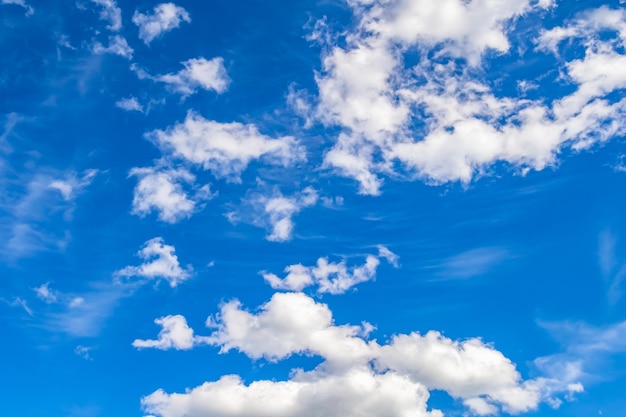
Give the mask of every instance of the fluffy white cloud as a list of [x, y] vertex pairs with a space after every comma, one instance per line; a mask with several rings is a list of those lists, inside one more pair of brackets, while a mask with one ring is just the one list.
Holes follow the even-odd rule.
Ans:
[[180, 63], [185, 67], [178, 72], [161, 75], [153, 76], [148, 73], [134, 64], [130, 66], [140, 79], [149, 79], [156, 82], [164, 83], [173, 92], [186, 96], [192, 95], [200, 89], [216, 91], [219, 95], [227, 90], [230, 80], [225, 69], [223, 58], [217, 57], [210, 60], [203, 58], [194, 58]]
[[153, 167], [147, 168], [135, 168], [130, 171], [130, 176], [135, 176], [140, 179], [135, 187], [131, 213], [144, 216], [153, 211], [157, 211], [159, 220], [170, 223], [175, 223], [192, 215], [196, 210], [200, 202], [213, 196], [208, 185], [197, 188], [193, 194], [184, 190], [183, 185], [194, 186], [196, 177], [184, 168], [173, 169]]
[[293, 231], [295, 225], [293, 219], [295, 215], [305, 208], [313, 206], [317, 203], [319, 196], [316, 190], [311, 187], [306, 187], [305, 189], [290, 196], [284, 196], [277, 188], [269, 194], [255, 193], [249, 196], [244, 202], [243, 207], [236, 211], [226, 213], [229, 220], [234, 223], [242, 220], [267, 229], [269, 234], [266, 237], [267, 240], [277, 242], [284, 242], [292, 239]]
[[139, 27], [139, 37], [147, 44], [164, 33], [179, 27], [182, 22], [192, 22], [188, 13], [183, 7], [178, 6], [173, 3], [163, 3], [154, 7], [152, 14], [143, 14], [136, 10], [132, 19], [133, 23]]
[[169, 282], [170, 287], [175, 287], [191, 277], [192, 273], [191, 265], [185, 268], [181, 268], [178, 258], [175, 254], [175, 247], [164, 244], [163, 239], [159, 237], [148, 240], [143, 247], [136, 255], [145, 261], [140, 266], [128, 266], [115, 272], [115, 277], [136, 277], [150, 279], [163, 279]]
[[364, 333], [364, 326], [337, 326], [333, 324], [332, 314], [328, 307], [301, 293], [278, 293], [273, 295], [270, 301], [261, 306], [258, 315], [244, 310], [238, 301], [232, 301], [223, 305], [218, 316], [207, 319], [207, 326], [218, 328], [215, 332], [209, 336], [210, 343], [221, 347], [221, 352], [225, 352], [235, 348], [253, 359], [264, 358], [273, 361], [283, 359], [295, 353], [314, 353], [338, 365], [343, 365], [366, 361], [370, 353], [367, 343], [357, 335]]
[[250, 417], [315, 417], [319, 416], [372, 417], [442, 417], [440, 410], [428, 411], [426, 404], [430, 394], [421, 385], [395, 373], [376, 374], [366, 367], [352, 369], [341, 375], [326, 374], [320, 371], [306, 372], [298, 372], [290, 381], [256, 381], [246, 386], [241, 379], [234, 375], [225, 376], [215, 382], [208, 382], [184, 394], [167, 394], [161, 389], [142, 399], [142, 406], [145, 411], [159, 417], [200, 417], [204, 416], [227, 417], [245, 416]]
[[190, 111], [184, 122], [176, 124], [166, 130], [156, 130], [145, 135], [160, 147], [162, 151], [192, 163], [200, 165], [206, 170], [210, 171], [217, 177], [226, 178], [233, 181], [239, 181], [240, 175], [246, 168], [251, 161], [261, 159], [265, 162], [278, 165], [287, 166], [297, 161], [305, 159], [304, 150], [293, 137], [289, 136], [274, 138], [261, 134], [253, 124], [229, 123], [222, 123], [206, 119], [194, 112]]
[[106, 27], [112, 31], [119, 31], [122, 27], [122, 20], [121, 9], [117, 5], [116, 0], [91, 0], [92, 2], [101, 7], [100, 15], [100, 19], [108, 22], [110, 24]]
[[97, 54], [112, 54], [116, 55], [121, 56], [127, 59], [132, 59], [134, 51], [128, 44], [125, 38], [119, 35], [109, 36], [109, 45], [105, 46], [99, 42], [96, 42], [93, 47], [93, 52]]
[[[583, 388], [577, 384], [568, 384], [556, 379], [541, 378], [524, 381], [512, 362], [500, 352], [478, 339], [454, 341], [438, 333], [395, 335], [387, 345], [366, 339], [373, 326], [365, 323], [361, 326], [335, 325], [330, 308], [301, 293], [277, 293], [255, 313], [244, 310], [237, 300], [222, 305], [219, 315], [207, 319], [207, 326], [217, 329], [200, 342], [220, 347], [223, 354], [234, 348], [253, 359], [265, 358], [270, 361], [278, 361], [294, 354], [317, 355], [325, 361], [312, 371], [296, 370], [287, 381], [256, 381], [246, 386], [237, 376], [225, 376], [215, 382], [208, 382], [183, 394], [168, 394], [161, 390], [143, 398], [142, 404], [146, 412], [162, 417], [214, 415], [243, 416], [276, 416], [319, 415], [319, 409], [324, 410], [322, 415], [429, 416], [427, 402], [430, 390], [441, 390], [462, 401], [474, 414], [483, 415], [493, 414], [501, 410], [510, 413], [519, 413], [534, 410], [543, 400], [558, 408], [560, 394], [578, 392]], [[190, 347], [194, 345], [191, 330], [184, 325], [185, 335], [180, 337]], [[440, 411], [434, 410], [431, 415], [441, 416]], [[234, 395], [238, 401], [227, 401]], [[352, 403], [356, 397], [360, 403]]]
[[25, 9], [26, 13], [26, 15], [32, 15], [34, 12], [34, 10], [31, 6], [27, 4], [25, 0], [0, 0], [0, 4], [7, 5], [11, 4], [15, 5], [20, 6]]
[[[570, 25], [541, 34], [538, 43], [543, 50], [555, 50], [561, 41], [575, 37], [580, 38], [587, 49], [585, 58], [563, 63], [563, 75], [578, 88], [574, 93], [550, 101], [500, 97], [482, 79], [476, 67], [482, 63], [487, 51], [508, 52], [507, 29], [522, 15], [552, 6], [552, 1], [537, 2], [500, 0], [478, 1], [447, 0], [439, 2], [394, 0], [390, 1], [355, 1], [350, 2], [359, 23], [355, 29], [347, 34], [345, 47], [331, 46], [323, 56], [321, 73], [317, 75], [319, 100], [315, 116], [325, 124], [341, 126], [343, 130], [332, 149], [325, 156], [324, 165], [358, 181], [363, 194], [379, 194], [382, 183], [381, 174], [398, 174], [423, 179], [431, 183], [454, 181], [468, 182], [487, 171], [496, 162], [503, 161], [523, 172], [542, 169], [555, 163], [557, 153], [565, 147], [580, 150], [625, 132], [626, 101], [606, 98], [610, 93], [626, 87], [626, 77], [619, 70], [626, 62], [623, 52], [626, 22], [624, 12], [603, 8], [583, 14]], [[433, 55], [411, 68], [405, 67], [404, 52], [416, 49], [421, 56]], [[600, 37], [602, 31], [613, 32], [614, 38]]]
[[138, 349], [147, 348], [154, 348], [162, 350], [174, 349], [179, 350], [188, 350], [198, 345], [206, 343], [206, 337], [194, 336], [193, 330], [189, 327], [185, 318], [180, 315], [174, 315], [172, 316], [166, 316], [155, 320], [156, 324], [162, 327], [157, 340], [136, 340], [131, 344]]
[[127, 111], [135, 111], [143, 113], [144, 109], [143, 107], [136, 97], [131, 97], [125, 98], [119, 100], [115, 103], [116, 107], [120, 108]]
[[341, 294], [360, 283], [375, 279], [377, 267], [379, 266], [381, 256], [396, 266], [398, 257], [387, 248], [380, 245], [378, 256], [368, 255], [363, 265], [349, 268], [344, 260], [338, 263], [329, 262], [327, 258], [318, 258], [316, 266], [304, 266], [300, 264], [291, 265], [285, 268], [286, 276], [282, 279], [271, 273], [262, 273], [265, 280], [272, 288], [285, 290], [300, 291], [309, 286], [317, 285], [319, 293]]

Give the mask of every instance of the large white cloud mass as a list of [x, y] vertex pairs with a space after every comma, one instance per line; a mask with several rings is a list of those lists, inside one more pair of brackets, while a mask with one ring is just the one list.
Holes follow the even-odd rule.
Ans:
[[237, 416], [255, 417], [260, 416], [442, 416], [441, 411], [428, 409], [427, 402], [430, 390], [440, 390], [461, 401], [473, 413], [479, 415], [497, 414], [500, 410], [513, 414], [535, 410], [543, 400], [554, 407], [560, 406], [560, 396], [582, 391], [582, 385], [553, 378], [523, 379], [513, 363], [494, 347], [475, 338], [462, 341], [454, 341], [437, 332], [401, 334], [382, 344], [368, 338], [373, 326], [367, 322], [360, 325], [336, 325], [329, 307], [302, 293], [276, 293], [256, 313], [245, 310], [237, 299], [222, 305], [219, 314], [208, 318], [207, 326], [215, 330], [208, 336], [195, 336], [182, 316], [169, 316], [156, 321], [164, 327], [156, 341], [135, 341], [136, 348], [187, 349], [199, 344], [208, 344], [219, 347], [222, 354], [235, 349], [253, 359], [263, 358], [273, 363], [296, 354], [320, 356], [324, 361], [312, 371], [295, 370], [287, 381], [256, 381], [246, 384], [236, 375], [229, 375], [179, 394], [169, 394], [159, 390], [143, 398], [142, 404], [146, 412], [162, 417]]
[[[562, 79], [576, 88], [573, 93], [548, 100], [501, 96], [483, 77], [482, 65], [495, 54], [512, 53], [508, 36], [518, 19], [531, 13], [539, 13], [553, 6], [553, 1], [484, 0], [480, 1], [448, 0], [435, 2], [426, 0], [353, 0], [349, 2], [359, 24], [345, 35], [345, 46], [327, 45], [322, 60], [322, 71], [316, 76], [319, 93], [317, 106], [308, 116], [342, 129], [332, 149], [326, 153], [324, 164], [341, 175], [356, 179], [363, 194], [379, 194], [383, 175], [390, 174], [419, 178], [431, 183], [458, 181], [466, 183], [485, 172], [495, 163], [504, 162], [524, 173], [531, 169], [540, 170], [555, 163], [557, 154], [564, 149], [581, 150], [624, 132], [626, 101], [608, 97], [610, 93], [626, 87], [626, 76], [621, 69], [626, 59], [624, 30], [626, 19], [623, 10], [612, 10], [606, 7], [584, 13], [572, 22], [537, 35], [535, 52], [553, 54], [561, 67]], [[558, 48], [569, 39], [578, 39], [585, 48], [584, 58], [562, 61]], [[418, 64], [406, 64], [405, 57], [407, 53], [418, 54]], [[534, 80], [517, 80], [522, 87]]]

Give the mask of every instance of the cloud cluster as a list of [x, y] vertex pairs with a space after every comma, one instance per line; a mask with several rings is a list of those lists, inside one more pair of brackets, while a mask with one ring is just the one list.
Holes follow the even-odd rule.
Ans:
[[154, 7], [152, 14], [143, 14], [136, 10], [132, 18], [133, 23], [139, 27], [139, 37], [143, 40], [146, 45], [150, 44], [155, 38], [159, 37], [163, 34], [179, 27], [182, 22], [191, 22], [188, 12], [183, 8], [172, 3], [162, 3]]
[[[563, 39], [581, 38], [586, 48], [585, 58], [563, 63], [562, 70], [566, 80], [577, 88], [574, 93], [556, 99], [552, 102], [498, 96], [481, 75], [480, 66], [488, 55], [509, 53], [508, 33], [520, 16], [551, 8], [553, 1], [523, 1], [501, 0], [467, 2], [462, 0], [430, 1], [382, 0], [362, 1], [354, 0], [349, 2], [358, 21], [357, 27], [345, 36], [345, 46], [329, 45], [322, 59], [322, 72], [317, 75], [319, 101], [313, 116], [327, 125], [340, 126], [342, 130], [333, 147], [325, 156], [324, 165], [340, 174], [358, 180], [362, 194], [379, 194], [383, 175], [401, 175], [419, 178], [431, 183], [458, 181], [466, 183], [485, 172], [496, 162], [506, 162], [523, 172], [542, 169], [554, 163], [558, 152], [567, 147], [579, 150], [604, 141], [624, 131], [625, 101], [606, 98], [610, 93], [626, 86], [622, 73], [618, 71], [624, 60], [623, 11], [604, 8], [583, 14], [570, 25], [544, 32], [538, 36], [538, 45], [546, 51], [557, 47]], [[415, 66], [407, 66], [404, 57], [407, 52], [416, 52], [422, 58]], [[614, 32], [610, 39], [600, 36], [601, 31]]]
[[348, 268], [345, 260], [338, 262], [329, 262], [327, 258], [318, 258], [316, 266], [305, 266], [298, 264], [287, 266], [284, 271], [288, 274], [283, 278], [279, 278], [276, 274], [262, 272], [263, 277], [270, 286], [275, 289], [295, 291], [301, 291], [305, 288], [316, 285], [318, 293], [343, 294], [357, 284], [375, 279], [377, 269], [380, 263], [380, 258], [384, 258], [397, 267], [398, 256], [383, 246], [379, 246], [378, 256], [372, 255], [367, 255], [365, 264]]
[[[441, 411], [428, 409], [427, 402], [430, 390], [441, 390], [462, 401], [475, 415], [493, 415], [500, 410], [511, 413], [519, 413], [533, 410], [544, 400], [557, 407], [559, 394], [580, 391], [582, 386], [545, 378], [523, 380], [512, 362], [491, 346], [478, 339], [454, 341], [437, 332], [401, 334], [382, 344], [367, 338], [373, 327], [366, 323], [359, 326], [335, 324], [329, 307], [302, 293], [277, 293], [255, 313], [245, 310], [237, 300], [222, 305], [219, 314], [208, 318], [207, 325], [215, 331], [197, 341], [181, 316], [161, 319], [164, 329], [158, 341], [149, 342], [160, 348], [187, 349], [196, 344], [208, 344], [219, 347], [222, 354], [235, 349], [254, 359], [262, 358], [274, 362], [295, 354], [314, 355], [323, 358], [322, 364], [310, 371], [297, 370], [285, 381], [255, 381], [247, 385], [234, 375], [225, 376], [214, 382], [208, 382], [183, 394], [170, 394], [159, 390], [141, 400], [146, 413], [162, 417], [215, 415], [222, 416], [272, 416], [320, 415], [318, 410], [324, 410], [322, 415], [373, 416], [442, 416]], [[176, 342], [169, 335], [171, 327], [177, 330]], [[222, 400], [236, 396], [237, 402]]]

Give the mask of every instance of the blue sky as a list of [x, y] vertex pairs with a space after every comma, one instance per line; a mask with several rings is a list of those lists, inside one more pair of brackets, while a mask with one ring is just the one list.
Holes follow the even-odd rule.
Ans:
[[626, 10], [622, 1], [526, 0], [380, 0], [155, 2], [112, 0], [0, 0], [0, 337], [0, 414], [4, 417], [184, 417], [363, 417], [423, 417], [489, 415], [569, 416], [618, 415], [625, 409], [626, 359], [626, 222], [624, 215], [626, 172]]

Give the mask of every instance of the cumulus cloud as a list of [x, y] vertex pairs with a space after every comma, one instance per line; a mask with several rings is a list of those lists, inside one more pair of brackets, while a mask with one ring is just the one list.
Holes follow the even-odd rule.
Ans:
[[115, 272], [115, 277], [135, 277], [149, 279], [163, 279], [167, 281], [171, 287], [175, 287], [188, 279], [192, 276], [192, 269], [190, 265], [185, 268], [181, 268], [178, 258], [175, 253], [175, 247], [165, 244], [162, 238], [156, 237], [145, 242], [144, 246], [136, 255], [145, 262], [138, 266], [128, 266]]
[[196, 346], [207, 342], [207, 338], [204, 337], [194, 336], [193, 330], [189, 327], [185, 318], [180, 315], [170, 315], [155, 320], [155, 323], [163, 328], [159, 333], [157, 340], [136, 340], [131, 344], [138, 349], [149, 348], [154, 348], [162, 350], [174, 349], [179, 350], [188, 350]]
[[5, 5], [10, 5], [10, 4], [19, 6], [25, 9], [26, 16], [34, 14], [34, 10], [31, 6], [27, 4], [25, 0], [0, 0], [0, 4]]
[[244, 200], [243, 205], [238, 211], [232, 211], [227, 214], [228, 219], [232, 222], [245, 221], [268, 230], [267, 240], [275, 242], [284, 242], [292, 239], [295, 225], [293, 217], [305, 208], [314, 206], [317, 202], [319, 198], [318, 192], [313, 187], [306, 187], [305, 189], [290, 196], [284, 196], [278, 189], [274, 189], [270, 194], [258, 193], [252, 193], [248, 198]]
[[[401, 175], [436, 183], [455, 181], [466, 183], [488, 171], [495, 162], [506, 162], [523, 173], [553, 165], [559, 152], [566, 147], [579, 151], [624, 132], [626, 101], [607, 97], [612, 92], [626, 87], [626, 77], [617, 69], [624, 65], [624, 12], [605, 7], [584, 14], [567, 26], [539, 34], [538, 46], [544, 51], [555, 51], [564, 39], [578, 38], [586, 48], [585, 58], [562, 63], [562, 74], [577, 90], [573, 93], [556, 99], [552, 102], [498, 96], [481, 75], [480, 67], [488, 53], [509, 53], [508, 32], [518, 18], [529, 13], [540, 11], [552, 6], [553, 1], [476, 1], [448, 0], [434, 3], [429, 1], [354, 1], [349, 2], [359, 24], [345, 36], [345, 46], [329, 45], [322, 58], [322, 71], [316, 77], [319, 93], [317, 108], [312, 115], [325, 124], [343, 127], [333, 147], [325, 156], [324, 165], [340, 174], [357, 180], [362, 194], [379, 194], [384, 175]], [[406, 67], [404, 52], [416, 49], [423, 59], [414, 67]], [[602, 31], [612, 32], [614, 37], [599, 36]]]
[[218, 57], [208, 60], [202, 57], [190, 59], [181, 63], [185, 68], [175, 73], [154, 76], [149, 74], [144, 70], [134, 64], [130, 66], [140, 79], [149, 79], [155, 82], [165, 83], [170, 91], [186, 96], [194, 94], [200, 89], [214, 91], [219, 94], [224, 93], [227, 89], [230, 83], [230, 79], [224, 66], [224, 58]]
[[219, 417], [234, 416], [263, 417], [271, 416], [280, 417], [305, 417], [341, 415], [347, 417], [443, 417], [439, 410], [427, 411], [426, 404], [429, 394], [421, 385], [394, 373], [376, 374], [364, 366], [341, 375], [327, 375], [322, 372], [299, 372], [290, 381], [256, 381], [247, 386], [238, 376], [228, 375], [215, 382], [208, 382], [183, 394], [167, 394], [161, 389], [143, 398], [141, 404], [145, 411], [159, 417], [199, 417], [209, 415]]
[[90, 0], [94, 3], [99, 6], [100, 6], [101, 10], [99, 15], [100, 19], [109, 23], [107, 28], [112, 31], [119, 31], [122, 27], [122, 20], [121, 9], [117, 5], [116, 0]]
[[183, 7], [178, 6], [173, 3], [163, 3], [154, 7], [152, 14], [143, 14], [136, 10], [132, 19], [133, 23], [139, 27], [139, 37], [148, 45], [156, 38], [167, 32], [179, 27], [182, 22], [192, 22], [188, 13]]
[[[153, 211], [157, 211], [159, 220], [170, 223], [175, 223], [191, 216], [196, 210], [200, 202], [209, 199], [213, 196], [208, 185], [201, 187], [194, 187], [196, 177], [184, 168], [172, 169], [168, 168], [151, 167], [147, 168], [133, 168], [129, 174], [139, 179], [134, 191], [132, 207], [132, 213], [143, 217]], [[183, 186], [190, 188], [196, 188], [193, 192], [184, 190]]]
[[[454, 341], [434, 331], [423, 335], [416, 333], [396, 335], [386, 345], [367, 339], [372, 326], [366, 323], [360, 326], [335, 325], [329, 306], [317, 302], [303, 293], [277, 293], [255, 313], [245, 310], [237, 300], [222, 305], [218, 315], [209, 317], [206, 325], [216, 330], [201, 341], [220, 348], [221, 354], [235, 349], [254, 359], [264, 358], [270, 361], [278, 361], [295, 354], [320, 356], [324, 361], [311, 371], [295, 370], [287, 381], [255, 381], [247, 385], [234, 375], [225, 376], [214, 382], [208, 382], [183, 394], [169, 394], [160, 389], [141, 400], [145, 412], [162, 417], [190, 417], [206, 415], [251, 416], [271, 416], [319, 415], [319, 410], [324, 410], [322, 415], [375, 416], [443, 416], [440, 410], [428, 410], [429, 390], [441, 390], [462, 401], [474, 414], [485, 415], [501, 411], [519, 413], [534, 410], [543, 400], [558, 408], [560, 394], [581, 391], [581, 385], [563, 383], [557, 379], [543, 378], [523, 380], [513, 363], [493, 347], [477, 339]], [[184, 326], [186, 336], [181, 338], [189, 347], [194, 345], [191, 330]], [[233, 396], [239, 400], [235, 402], [222, 400]]]
[[99, 42], [96, 42], [93, 46], [93, 52], [96, 54], [110, 54], [117, 55], [123, 57], [127, 59], [132, 59], [134, 51], [128, 44], [125, 38], [119, 35], [109, 36], [109, 45], [105, 46]]
[[231, 123], [222, 123], [206, 119], [191, 110], [187, 115], [185, 121], [177, 124], [165, 130], [155, 130], [145, 136], [159, 146], [163, 152], [201, 166], [219, 178], [226, 178], [232, 181], [240, 182], [240, 175], [247, 167], [250, 162], [260, 159], [267, 163], [284, 166], [288, 166], [305, 158], [305, 151], [294, 138], [290, 136], [274, 138], [261, 134], [255, 125], [251, 124]]
[[377, 269], [380, 263], [380, 258], [384, 258], [397, 267], [398, 256], [383, 246], [379, 246], [378, 256], [368, 255], [363, 265], [348, 268], [345, 260], [338, 262], [329, 262], [327, 258], [318, 258], [316, 266], [305, 266], [298, 264], [287, 266], [284, 270], [287, 274], [284, 278], [280, 278], [274, 274], [263, 272], [263, 278], [272, 288], [277, 289], [295, 291], [300, 291], [309, 286], [317, 285], [319, 293], [341, 294], [346, 292], [357, 284], [375, 279]]

